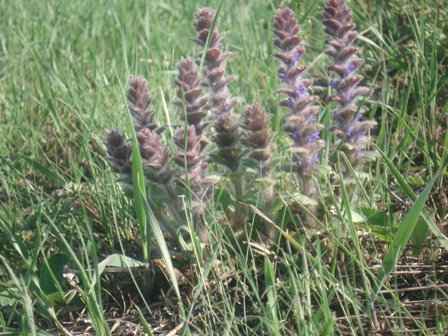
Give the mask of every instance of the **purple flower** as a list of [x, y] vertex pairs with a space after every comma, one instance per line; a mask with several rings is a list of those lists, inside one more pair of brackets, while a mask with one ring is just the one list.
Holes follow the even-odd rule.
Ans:
[[294, 65], [299, 61], [302, 55], [300, 52], [295, 52], [293, 55], [292, 59], [291, 57], [291, 63]]
[[[277, 91], [287, 95], [288, 97], [280, 102], [280, 105], [289, 108], [289, 113], [285, 118], [286, 122], [282, 128], [285, 132], [289, 133], [289, 137], [293, 140], [292, 170], [298, 173], [301, 183], [302, 192], [306, 195], [310, 197], [314, 195], [315, 188], [313, 187], [314, 181], [312, 174], [319, 170], [318, 152], [323, 148], [324, 144], [320, 139], [320, 131], [323, 126], [317, 122], [317, 115], [320, 108], [313, 103], [319, 99], [309, 93], [308, 89], [312, 84], [312, 80], [303, 77], [308, 67], [298, 64], [298, 62], [305, 51], [305, 49], [301, 44], [301, 39], [297, 34], [300, 29], [298, 24], [294, 17], [294, 12], [290, 8], [278, 9], [274, 18], [274, 33], [276, 36], [273, 44], [281, 50], [274, 55], [284, 63], [279, 67], [280, 78], [286, 85], [286, 86]], [[283, 80], [285, 78], [289, 80]]]
[[353, 98], [352, 91], [349, 91], [347, 95], [346, 100], [347, 103], [351, 102]]
[[352, 62], [347, 66], [346, 71], [346, 76], [350, 75], [352, 73], [356, 70], [356, 68], [353, 62]]
[[320, 131], [314, 131], [314, 132], [310, 134], [307, 140], [308, 143], [314, 142], [319, 139], [320, 139]]
[[347, 132], [347, 136], [350, 138], [354, 138], [356, 134], [356, 132], [354, 128], [353, 127], [353, 126], [349, 128]]
[[307, 159], [306, 162], [306, 166], [311, 167], [319, 163], [319, 157], [318, 153], [315, 153], [312, 157]]
[[340, 116], [337, 112], [336, 110], [333, 114], [333, 119], [340, 124], [341, 123], [344, 121], [344, 118]]
[[298, 144], [300, 144], [301, 140], [301, 136], [300, 133], [301, 133], [300, 129], [296, 129], [292, 135], [292, 139]]
[[[237, 77], [233, 75], [226, 76], [226, 60], [232, 53], [223, 51], [224, 47], [221, 41], [226, 34], [218, 30], [219, 20], [215, 20], [215, 11], [209, 8], [202, 8], [196, 14], [196, 20], [194, 25], [199, 37], [193, 39], [194, 42], [199, 45], [199, 53], [196, 63], [200, 64], [202, 56], [205, 52], [205, 60], [203, 66], [204, 81], [202, 83], [208, 90], [209, 98], [207, 103], [203, 108], [211, 111], [211, 117], [215, 131], [213, 139], [218, 148], [217, 155], [220, 159], [220, 163], [226, 166], [234, 172], [238, 169], [241, 156], [240, 139], [242, 131], [238, 122], [238, 116], [234, 111], [235, 106], [239, 103], [240, 99], [231, 97], [231, 93], [227, 85]], [[207, 45], [208, 38], [210, 41]]]
[[281, 81], [282, 82], [286, 82], [287, 80], [287, 76], [283, 73], [279, 73], [279, 77]]
[[[362, 161], [372, 156], [364, 151], [368, 143], [368, 139], [365, 134], [375, 125], [375, 121], [359, 121], [365, 109], [358, 107], [358, 97], [366, 94], [369, 90], [363, 87], [358, 87], [358, 84], [363, 80], [363, 76], [357, 75], [356, 70], [363, 64], [363, 60], [354, 56], [359, 51], [358, 47], [352, 45], [358, 33], [353, 29], [357, 26], [351, 22], [353, 14], [347, 5], [345, 0], [327, 0], [324, 12], [324, 17], [323, 24], [325, 27], [325, 31], [330, 37], [325, 43], [329, 45], [329, 49], [325, 53], [333, 58], [333, 64], [328, 69], [335, 74], [335, 78], [329, 82], [329, 86], [336, 91], [335, 95], [329, 97], [329, 101], [335, 102], [339, 105], [333, 114], [334, 119], [337, 125], [330, 128], [344, 144], [340, 147], [344, 152], [352, 165], [355, 169], [359, 169]], [[350, 175], [350, 171], [346, 169], [345, 175]]]
[[304, 85], [300, 84], [299, 84], [297, 90], [296, 89], [296, 93], [298, 96], [299, 97], [307, 98], [311, 95], [307, 92], [307, 88]]

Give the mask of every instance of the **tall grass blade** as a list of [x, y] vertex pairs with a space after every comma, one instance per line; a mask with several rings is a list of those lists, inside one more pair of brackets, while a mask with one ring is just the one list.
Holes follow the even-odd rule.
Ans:
[[388, 251], [383, 261], [382, 267], [379, 272], [377, 278], [377, 282], [374, 284], [371, 302], [374, 301], [384, 281], [395, 267], [398, 257], [402, 253], [412, 234], [418, 220], [424, 209], [425, 203], [429, 195], [437, 177], [444, 172], [445, 169], [448, 165], [448, 157], [442, 164], [442, 165], [430, 181], [421, 194], [417, 199], [401, 224], [395, 237], [392, 242]]
[[180, 292], [177, 279], [175, 273], [173, 265], [171, 261], [171, 257], [164, 237], [157, 220], [148, 204], [144, 199], [145, 195], [141, 192], [140, 196], [143, 200], [142, 205], [145, 212], [145, 216], [147, 219], [150, 228], [156, 240], [158, 247], [159, 248], [164, 262], [170, 278], [171, 283], [179, 300], [181, 299]]
[[264, 260], [265, 282], [266, 288], [266, 292], [268, 299], [267, 306], [267, 310], [270, 316], [273, 330], [275, 335], [280, 335], [279, 324], [277, 313], [277, 298], [275, 286], [275, 276], [274, 271], [269, 258], [265, 257]]
[[132, 169], [133, 191], [135, 210], [137, 215], [139, 230], [141, 236], [143, 248], [143, 261], [149, 264], [150, 256], [150, 233], [148, 229], [145, 209], [143, 204], [146, 202], [146, 196], [141, 197], [146, 194], [146, 190], [144, 174], [137, 136], [133, 124], [133, 118], [128, 106], [123, 87], [120, 82], [121, 91], [123, 96], [123, 101], [125, 102], [128, 113], [129, 122], [128, 123], [128, 131], [131, 135], [132, 149]]
[[[407, 196], [412, 200], [410, 201], [416, 202], [417, 197], [412, 189], [389, 158], [387, 156], [379, 147], [373, 144], [376, 149], [380, 154], [390, 170]], [[426, 222], [429, 227], [442, 247], [448, 250], [448, 238], [444, 235], [440, 229], [433, 220], [429, 214], [423, 207], [419, 213]], [[445, 156], [442, 164], [438, 171], [437, 175], [441, 174], [446, 167], [448, 163], [448, 156]], [[434, 183], [434, 176], [432, 180], [432, 183]]]
[[148, 336], [153, 336], [153, 334], [151, 328], [147, 322], [141, 310], [138, 306], [135, 306], [139, 314], [140, 320], [145, 331]]

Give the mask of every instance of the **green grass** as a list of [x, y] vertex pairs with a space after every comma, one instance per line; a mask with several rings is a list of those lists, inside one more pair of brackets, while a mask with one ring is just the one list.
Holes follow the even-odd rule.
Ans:
[[[206, 253], [195, 239], [193, 227], [183, 228], [187, 261], [170, 259], [171, 240], [166, 241], [142, 195], [134, 189], [135, 200], [126, 197], [109, 168], [104, 147], [105, 129], [131, 130], [124, 94], [131, 75], [140, 75], [148, 80], [157, 125], [179, 125], [179, 109], [173, 105], [176, 89], [177, 64], [182, 56], [197, 57], [197, 47], [189, 40], [196, 35], [192, 24], [198, 5], [193, 1], [64, 1], [0, 1], [0, 251], [0, 335], [39, 335], [70, 332], [76, 328], [93, 328], [98, 335], [114, 334], [113, 308], [130, 320], [140, 332], [155, 335], [177, 329], [183, 335], [370, 335], [378, 328], [390, 335], [443, 335], [447, 332], [446, 259], [447, 188], [448, 48], [448, 9], [443, 0], [417, 4], [409, 0], [349, 2], [360, 33], [357, 43], [363, 47], [364, 64], [360, 70], [373, 93], [366, 101], [369, 117], [379, 121], [372, 135], [379, 158], [366, 167], [367, 181], [356, 181], [356, 197], [353, 184], [334, 189], [329, 175], [318, 179], [326, 214], [318, 220], [321, 234], [302, 229], [301, 219], [295, 217], [289, 205], [302, 200], [288, 187], [296, 182], [285, 173], [278, 180], [285, 190], [277, 209], [282, 221], [275, 223], [283, 239], [280, 247], [270, 251], [255, 240], [251, 244], [234, 239], [226, 224], [231, 221], [220, 208], [229, 196], [221, 182], [214, 202], [207, 211], [207, 221], [214, 243]], [[327, 80], [326, 68], [331, 60], [322, 54], [325, 37], [321, 24], [323, 1], [245, 1], [229, 0], [222, 2], [220, 30], [227, 32], [223, 45], [234, 54], [228, 59], [227, 72], [239, 77], [229, 85], [233, 95], [243, 98], [236, 112], [242, 113], [243, 105], [257, 101], [272, 115], [277, 147], [284, 148], [286, 137], [280, 130], [283, 109], [276, 105], [280, 99], [275, 92], [280, 86], [272, 41], [272, 18], [278, 6], [290, 6], [297, 14], [306, 51], [302, 62], [310, 66], [310, 76]], [[332, 106], [322, 103], [320, 121], [328, 127], [332, 122]], [[127, 256], [110, 258], [107, 266], [123, 268], [121, 275], [103, 270], [102, 260], [115, 255]], [[192, 286], [178, 284], [177, 269], [186, 274]], [[147, 292], [150, 271], [156, 274], [155, 292]], [[146, 273], [130, 273], [125, 270], [144, 262]], [[159, 269], [147, 261], [162, 259], [168, 281]], [[173, 149], [171, 128], [162, 133], [162, 139]], [[249, 227], [258, 227], [261, 217], [253, 215]], [[220, 0], [199, 3], [218, 9]], [[256, 192], [247, 196], [248, 204], [255, 205]], [[288, 158], [280, 149], [276, 155], [280, 161]], [[343, 155], [339, 156], [335, 166], [345, 163]], [[136, 303], [135, 316], [128, 308]], [[324, 151], [323, 161], [332, 154]]]

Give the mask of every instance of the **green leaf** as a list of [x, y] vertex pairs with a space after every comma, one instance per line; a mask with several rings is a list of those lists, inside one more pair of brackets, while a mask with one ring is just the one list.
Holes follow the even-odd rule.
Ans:
[[295, 193], [291, 195], [294, 200], [305, 207], [310, 206], [317, 206], [318, 204], [318, 202], [314, 199], [300, 193]]
[[329, 319], [323, 326], [321, 334], [323, 336], [329, 336], [333, 334], [334, 327], [335, 321], [334, 319]]
[[391, 242], [395, 234], [398, 230], [397, 228], [390, 228], [378, 225], [375, 225], [363, 223], [358, 223], [356, 224], [364, 228], [369, 231], [374, 236], [380, 239], [385, 242]]
[[53, 292], [55, 293], [48, 294], [47, 293], [46, 298], [53, 308], [55, 308], [66, 305], [66, 301], [64, 296], [63, 293], [59, 292]]
[[215, 201], [218, 205], [219, 203], [222, 204], [225, 209], [230, 206], [233, 207], [236, 205], [236, 202], [234, 194], [229, 191], [230, 190], [224, 189], [219, 193], [214, 193]]
[[52, 336], [52, 334], [50, 334], [45, 331], [41, 329], [37, 328], [36, 331], [36, 335], [39, 336]]
[[98, 270], [99, 274], [102, 274], [104, 270], [107, 266], [118, 267], [143, 267], [147, 265], [146, 263], [139, 261], [121, 254], [113, 254], [108, 257], [98, 264]]
[[59, 253], [51, 256], [44, 264], [40, 274], [39, 280], [41, 288], [44, 293], [48, 295], [50, 294], [59, 293], [59, 289], [63, 282], [63, 272], [64, 266], [68, 263], [69, 257], [65, 254]]
[[132, 149], [132, 172], [133, 192], [135, 209], [137, 216], [140, 233], [143, 245], [143, 259], [145, 262], [149, 262], [150, 256], [150, 233], [148, 229], [146, 217], [146, 213], [144, 209], [143, 203], [146, 203], [146, 190], [143, 166], [136, 133], [134, 127], [133, 118], [129, 108], [127, 105], [127, 100], [124, 94], [122, 94], [128, 110], [128, 117], [129, 119], [128, 128], [131, 135]]
[[398, 231], [395, 225], [390, 225], [389, 222], [390, 221], [389, 217], [385, 212], [372, 208], [360, 208], [356, 210], [361, 213], [364, 218], [364, 222], [358, 222], [357, 225], [362, 227], [371, 232], [371, 234], [385, 242], [391, 242], [395, 233]]
[[429, 228], [425, 220], [421, 218], [419, 218], [416, 224], [412, 234], [410, 238], [410, 244], [414, 245], [416, 246], [411, 249], [413, 250], [413, 254], [416, 256], [421, 252], [422, 248], [425, 243], [428, 233]]
[[22, 301], [21, 300], [21, 299], [19, 290], [15, 287], [11, 287], [3, 289], [0, 292], [0, 307], [12, 306]]
[[143, 314], [138, 306], [136, 305], [135, 307], [137, 310], [138, 311], [140, 320], [145, 331], [148, 336], [153, 336], [153, 334], [151, 330], [151, 328], [146, 320], [145, 316]]
[[365, 219], [366, 224], [371, 225], [385, 227], [389, 228], [389, 216], [385, 212], [372, 208], [359, 208], [358, 211], [360, 211], [364, 217]]
[[363, 215], [358, 212], [353, 210], [354, 209], [350, 209], [351, 217], [352, 222], [356, 224], [365, 222], [366, 220], [366, 219]]

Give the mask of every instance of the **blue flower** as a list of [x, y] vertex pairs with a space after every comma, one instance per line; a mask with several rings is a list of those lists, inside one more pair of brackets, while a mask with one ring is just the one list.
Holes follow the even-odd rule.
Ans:
[[348, 130], [347, 135], [348, 140], [355, 143], [364, 137], [363, 132], [357, 131], [355, 129], [352, 125]]
[[310, 161], [309, 159], [309, 164], [312, 165], [314, 165], [318, 163], [319, 161], [319, 156], [317, 152], [311, 159]]
[[351, 101], [352, 101], [353, 98], [352, 91], [350, 90], [347, 95], [346, 100], [347, 104], [348, 103]]
[[292, 65], [293, 64], [297, 63], [300, 59], [302, 55], [300, 52], [296, 52], [293, 56], [291, 60]]
[[298, 97], [308, 98], [310, 95], [307, 90], [307, 89], [304, 85], [300, 84], [296, 90], [296, 95], [297, 93]]
[[299, 144], [301, 141], [301, 134], [300, 129], [296, 129], [292, 135], [292, 139], [297, 143]]
[[282, 83], [283, 82], [287, 82], [287, 76], [283, 73], [279, 73], [279, 77]]
[[333, 119], [340, 124], [344, 122], [346, 120], [340, 116], [338, 112], [339, 111], [335, 111], [333, 114]]
[[352, 73], [356, 70], [356, 66], [352, 63], [350, 63], [346, 68], [346, 76], [350, 75]]
[[314, 131], [314, 132], [310, 134], [307, 140], [307, 143], [310, 143], [315, 141], [319, 139], [320, 139], [320, 131]]

